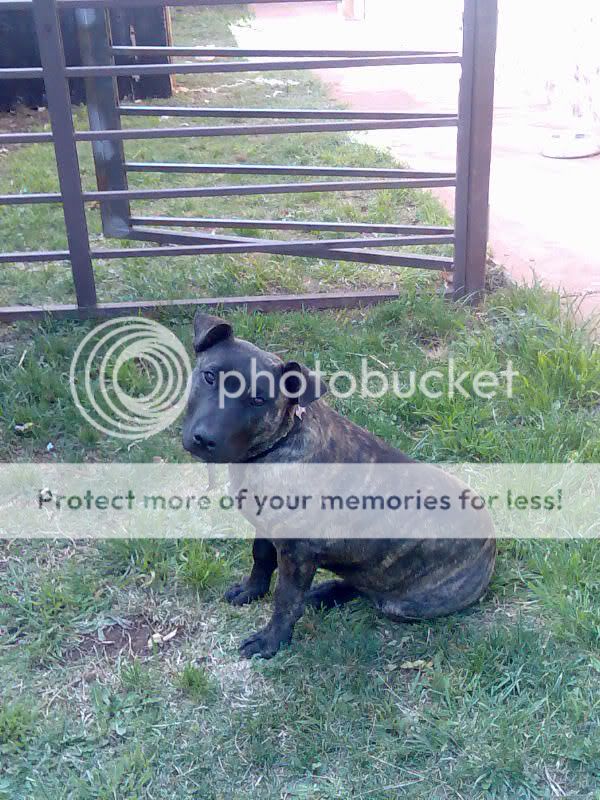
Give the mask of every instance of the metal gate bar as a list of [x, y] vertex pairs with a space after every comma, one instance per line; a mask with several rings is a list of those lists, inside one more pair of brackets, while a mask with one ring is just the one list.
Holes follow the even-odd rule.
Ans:
[[318, 57], [336, 58], [361, 57], [368, 57], [379, 58], [389, 56], [405, 56], [458, 55], [449, 51], [409, 50], [382, 50], [298, 49], [249, 49], [229, 47], [209, 47], [195, 46], [191, 47], [139, 46], [112, 46], [112, 52], [116, 55], [171, 55], [206, 57], [268, 57], [272, 58], [293, 57], [309, 58]]
[[406, 55], [383, 57], [355, 57], [331, 59], [314, 59], [298, 60], [225, 62], [205, 63], [186, 62], [166, 64], [111, 65], [104, 66], [67, 67], [65, 73], [68, 77], [125, 76], [151, 74], [155, 75], [168, 74], [223, 74], [243, 72], [254, 72], [350, 68], [357, 67], [432, 64], [460, 64], [460, 55], [446, 55], [433, 53], [419, 56]]
[[[225, 5], [240, 5], [240, 0], [127, 0], [127, 7], [132, 8], [164, 6], [190, 7], [188, 6], [211, 7]], [[90, 8], [123, 7], [123, 0], [85, 0], [85, 4], [80, 0], [57, 0], [56, 4], [60, 10], [67, 8], [75, 8], [84, 6]], [[16, 10], [31, 9], [33, 0], [0, 0], [0, 10]], [[253, 0], [263, 4], [278, 4], [290, 2], [301, 3], [310, 3], [316, 0]]]
[[[427, 178], [411, 179], [407, 178], [397, 180], [328, 182], [259, 184], [243, 186], [238, 185], [210, 187], [184, 187], [172, 189], [141, 189], [83, 192], [83, 200], [90, 201], [117, 199], [142, 200], [183, 198], [190, 197], [245, 196], [273, 194], [337, 192], [343, 191], [372, 190], [438, 187], [453, 187], [456, 182], [454, 178]], [[57, 193], [41, 194], [23, 194], [0, 195], [0, 205], [12, 205], [62, 202], [62, 195]]]
[[[111, 59], [110, 34], [110, 18], [106, 9], [77, 8], [75, 13], [81, 57], [85, 62], [103, 63]], [[121, 120], [119, 109], [119, 95], [117, 83], [113, 78], [85, 78], [85, 87], [88, 115], [91, 129], [121, 129]], [[92, 141], [97, 187], [102, 190], [108, 189], [127, 190], [128, 186], [123, 142], [109, 143], [102, 141]], [[118, 237], [127, 236], [129, 227], [130, 207], [128, 199], [103, 199], [100, 203], [102, 226], [105, 235]]]
[[[275, 243], [271, 240], [263, 240], [265, 245], [255, 243], [259, 240], [253, 239], [251, 249], [245, 244], [220, 244], [160, 247], [109, 249], [95, 249], [90, 251], [91, 259], [118, 259], [165, 256], [219, 255], [252, 252], [266, 252], [285, 255], [303, 255], [287, 243]], [[321, 250], [313, 249], [305, 255], [326, 260], [347, 261], [388, 266], [410, 267], [444, 271], [451, 269], [452, 259], [439, 256], [429, 256], [389, 254], [382, 251], [347, 248], [341, 250], [325, 247]], [[70, 260], [70, 251], [29, 251], [23, 258], [17, 253], [0, 254], [0, 263], [9, 263], [17, 261], [21, 263], [57, 262]], [[136, 230], [134, 238], [146, 241], [159, 241], [159, 232], [155, 232], [151, 238], [147, 231]], [[237, 240], [246, 241], [242, 236]]]
[[[344, 58], [300, 59], [273, 61], [253, 61], [204, 63], [186, 62], [166, 64], [118, 64], [95, 66], [71, 66], [65, 68], [65, 75], [70, 78], [83, 77], [182, 74], [208, 74], [250, 72], [352, 68], [357, 67], [432, 64], [458, 64], [462, 59], [456, 54], [443, 54], [433, 52], [422, 55], [406, 55], [368, 57], [351, 56]], [[0, 70], [0, 78], [15, 79], [43, 77], [43, 68], [6, 68]], [[119, 53], [124, 48], [116, 48], [113, 53]], [[168, 51], [174, 48], [161, 48]], [[81, 0], [87, 4], [90, 0]]]
[[[218, 309], [247, 308], [255, 311], [274, 312], [301, 310], [307, 308], [319, 310], [363, 307], [397, 299], [398, 295], [396, 290], [365, 290], [359, 294], [355, 292], [342, 292], [290, 295], [239, 296], [215, 298], [211, 297], [180, 300], [158, 300], [100, 303], [96, 306], [83, 308], [70, 304], [56, 304], [51, 307], [52, 317], [85, 319], [97, 317], [110, 317], [141, 313], [149, 314], [161, 310], [190, 310], [200, 306]], [[16, 306], [3, 309], [3, 322], [13, 322], [25, 319], [38, 319], [48, 316], [48, 306]]]
[[79, 306], [93, 306], [97, 300], [93, 267], [89, 250], [89, 240], [77, 150], [75, 144], [69, 85], [65, 75], [65, 61], [60, 24], [56, 6], [44, 0], [33, 0], [33, 17], [44, 74], [48, 108], [54, 136], [54, 148], [62, 200], [64, 218], [77, 301]]
[[[118, 130], [75, 131], [74, 137], [76, 142], [97, 141], [115, 141], [169, 138], [184, 138], [276, 134], [356, 131], [432, 127], [455, 127], [458, 121], [458, 117], [436, 118], [420, 118], [415, 114], [412, 118], [396, 120], [333, 122], [259, 125], [246, 125], [203, 127], [156, 128], [144, 129], [137, 128]], [[0, 134], [0, 144], [37, 143], [52, 141], [52, 134], [38, 133], [24, 133], [22, 134]]]
[[262, 165], [236, 164], [232, 165], [212, 164], [191, 164], [183, 162], [166, 163], [154, 162], [130, 162], [125, 164], [126, 171], [137, 172], [193, 173], [238, 174], [257, 174], [292, 175], [334, 177], [360, 177], [433, 178], [442, 178], [455, 179], [455, 174], [448, 172], [421, 172], [412, 170], [396, 168], [356, 168], [334, 167]]
[[425, 113], [386, 111], [372, 111], [297, 109], [264, 109], [242, 108], [203, 108], [176, 106], [126, 106], [120, 105], [120, 116], [169, 116], [233, 118], [263, 118], [326, 119], [450, 119], [456, 121], [456, 115], [445, 113]]
[[134, 225], [163, 225], [171, 227], [245, 228], [254, 229], [327, 230], [331, 231], [354, 232], [421, 234], [453, 234], [453, 228], [438, 226], [432, 226], [348, 223], [326, 222], [275, 220], [254, 220], [211, 218], [177, 217], [132, 217], [130, 222]]
[[[434, 51], [312, 50], [245, 49], [205, 47], [111, 47], [106, 9], [114, 0], [0, 0], [0, 8], [33, 7], [43, 52], [41, 69], [0, 70], [0, 78], [45, 77], [53, 132], [0, 134], [0, 145], [54, 142], [62, 192], [0, 196], [0, 205], [62, 202], [70, 250], [1, 254], [0, 263], [70, 260], [77, 292], [78, 305], [0, 309], [0, 321], [52, 312], [84, 316], [163, 307], [162, 301], [119, 304], [96, 304], [92, 259], [263, 252], [385, 265], [454, 271], [454, 297], [481, 292], [485, 276], [488, 193], [496, 19], [496, 0], [465, 0], [463, 54]], [[458, 115], [315, 109], [241, 109], [133, 106], [119, 107], [114, 84], [117, 75], [218, 73], [461, 62], [462, 72]], [[125, 162], [122, 143], [126, 140], [301, 133], [453, 126], [458, 125], [457, 174], [400, 169], [267, 165], [222, 165]], [[444, 227], [274, 220], [143, 217], [131, 216], [128, 202], [146, 199], [281, 194], [311, 192], [370, 191], [456, 186], [456, 231]], [[347, 178], [351, 180], [154, 189], [127, 189], [127, 174], [136, 172], [218, 174], [290, 175]], [[121, 115], [315, 121], [171, 128], [120, 128]], [[168, 227], [216, 227], [241, 229], [327, 231], [372, 235], [345, 239], [279, 240], [175, 231]], [[159, 247], [90, 250], [83, 203], [100, 200], [104, 235], [160, 243]], [[76, 7], [85, 65], [65, 68], [56, 8]], [[390, 297], [389, 290], [285, 297], [286, 307], [371, 303]], [[114, 54], [161, 55], [210, 58], [253, 57], [279, 59], [268, 61], [221, 61], [115, 66]], [[86, 77], [90, 131], [74, 131], [68, 92], [69, 77]], [[82, 192], [75, 144], [92, 141], [98, 191]], [[414, 253], [405, 255], [371, 248], [455, 243], [455, 258]], [[214, 298], [209, 304], [241, 304], [256, 307], [274, 307], [275, 298]], [[207, 6], [234, 4], [233, 0], [181, 0], [169, 4]], [[163, 5], [162, 0], [128, 0], [128, 5]], [[182, 301], [176, 305], [195, 305], [195, 301]], [[258, 0], [277, 3], [288, 0]]]
[[478, 296], [484, 290], [489, 220], [489, 183], [492, 141], [494, 78], [497, 26], [497, 10], [493, 1], [494, 8], [491, 14], [488, 3], [469, 0], [465, 5], [463, 24], [463, 64], [459, 101], [459, 120], [457, 150], [457, 182], [455, 203], [456, 237], [454, 276], [457, 296]]

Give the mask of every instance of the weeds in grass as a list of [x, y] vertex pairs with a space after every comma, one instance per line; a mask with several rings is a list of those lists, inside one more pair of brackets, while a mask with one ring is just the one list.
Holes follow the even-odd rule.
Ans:
[[[3, 700], [0, 709], [0, 754], [5, 756], [17, 750], [26, 748], [35, 722], [35, 715], [31, 708], [27, 707], [23, 704], [12, 704]], [[2, 771], [0, 767], [0, 776]]]
[[180, 573], [185, 584], [195, 589], [204, 590], [222, 585], [230, 573], [224, 560], [220, 558], [214, 547], [204, 541], [191, 541], [183, 545], [180, 555]]
[[214, 682], [210, 675], [203, 669], [192, 664], [187, 664], [183, 669], [179, 677], [177, 682], [182, 691], [193, 700], [198, 701], [205, 701], [211, 698], [215, 692]]
[[133, 691], [143, 694], [147, 694], [151, 691], [153, 684], [151, 672], [148, 667], [144, 665], [137, 658], [132, 661], [124, 663], [121, 668], [120, 673], [121, 684], [126, 691]]
[[166, 582], [174, 577], [184, 585], [197, 590], [202, 591], [221, 586], [230, 574], [230, 565], [226, 556], [210, 542], [199, 540], [169, 540], [157, 539], [117, 540], [106, 542], [102, 547], [105, 557], [105, 566], [115, 574], [125, 575], [133, 573], [147, 586], [164, 587]]

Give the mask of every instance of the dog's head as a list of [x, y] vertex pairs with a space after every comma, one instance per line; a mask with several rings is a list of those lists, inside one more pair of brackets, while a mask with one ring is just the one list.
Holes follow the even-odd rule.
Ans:
[[194, 322], [194, 346], [197, 356], [197, 362], [193, 372], [187, 412], [183, 427], [183, 443], [186, 451], [206, 462], [225, 463], [242, 462], [247, 458], [269, 448], [289, 427], [291, 417], [299, 406], [306, 407], [325, 393], [326, 387], [317, 375], [295, 361], [284, 362], [277, 356], [262, 350], [247, 341], [235, 338], [231, 324], [214, 316], [198, 313]]

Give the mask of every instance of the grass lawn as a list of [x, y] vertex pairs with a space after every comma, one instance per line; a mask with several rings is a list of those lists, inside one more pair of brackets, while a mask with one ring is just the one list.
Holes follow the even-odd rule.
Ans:
[[[249, 546], [239, 542], [153, 541], [87, 543], [0, 541], [0, 800], [170, 800], [244, 798], [363, 799], [600, 798], [600, 551], [596, 542], [503, 541], [490, 591], [476, 609], [428, 624], [393, 625], [360, 600], [330, 614], [308, 612], [298, 624], [293, 645], [268, 662], [238, 660], [237, 644], [269, 616], [269, 599], [244, 609], [232, 609], [219, 599], [224, 588], [248, 568]], [[352, 398], [335, 404], [352, 419], [416, 457], [428, 461], [598, 462], [600, 455], [600, 354], [589, 334], [561, 310], [559, 296], [541, 289], [507, 288], [490, 295], [477, 311], [442, 301], [435, 278], [419, 272], [394, 272], [332, 262], [255, 255], [214, 257], [97, 265], [101, 299], [248, 293], [397, 283], [404, 288], [399, 300], [367, 311], [255, 315], [231, 314], [238, 334], [310, 365], [318, 357], [326, 370], [356, 369], [365, 354], [399, 371], [444, 366], [450, 356], [470, 370], [502, 370], [509, 358], [520, 374], [511, 400]], [[74, 409], [66, 378], [74, 349], [94, 323], [48, 322], [0, 328], [0, 460], [186, 461], [177, 427], [134, 447], [99, 435]], [[386, 221], [444, 222], [443, 210], [427, 195], [404, 192], [201, 201], [170, 201], [161, 207], [181, 213]], [[284, 138], [128, 144], [128, 158], [147, 159], [389, 165], [391, 157], [341, 135]], [[324, 89], [312, 78], [296, 75], [282, 86], [237, 77], [181, 80], [177, 102], [246, 105], [318, 106]], [[0, 302], [64, 301], [71, 288], [66, 265], [31, 266], [0, 270]], [[64, 246], [59, 210], [42, 206], [2, 210], [0, 225], [8, 249]], [[47, 191], [53, 188], [51, 152], [40, 145], [26, 160], [18, 149], [0, 156], [0, 191]], [[239, 11], [176, 12], [178, 41], [231, 43], [228, 24]], [[191, 316], [166, 312], [160, 320], [186, 341], [191, 339]], [[147, 647], [152, 633], [173, 634], [166, 643]], [[87, 182], [91, 185], [91, 160], [81, 148]], [[98, 211], [91, 210], [90, 229], [99, 238]], [[135, 185], [155, 185], [157, 178], [135, 176]], [[131, 383], [139, 389], [144, 379], [132, 374]], [[14, 426], [30, 423], [23, 435]]]

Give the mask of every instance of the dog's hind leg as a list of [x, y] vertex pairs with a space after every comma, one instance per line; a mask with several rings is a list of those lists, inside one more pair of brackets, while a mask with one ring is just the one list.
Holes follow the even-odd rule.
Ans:
[[376, 606], [384, 615], [396, 622], [413, 622], [446, 616], [463, 610], [476, 602], [483, 593], [483, 588], [466, 595], [460, 595], [453, 597], [444, 591], [440, 592], [430, 591], [418, 592], [402, 597], [386, 597], [374, 598]]
[[243, 605], [248, 604], [264, 596], [269, 590], [272, 576], [277, 566], [277, 552], [272, 542], [267, 539], [255, 538], [253, 545], [253, 565], [250, 575], [240, 583], [229, 588], [224, 595], [224, 599], [233, 605]]
[[479, 557], [471, 563], [465, 564], [462, 568], [447, 575], [443, 580], [437, 581], [435, 585], [414, 588], [404, 594], [386, 594], [372, 597], [380, 611], [394, 621], [407, 622], [440, 617], [458, 612], [476, 603], [487, 589], [494, 566], [495, 548], [495, 541], [490, 538], [481, 549]]
[[305, 605], [310, 607], [317, 608], [330, 609], [344, 604], [353, 600], [362, 594], [357, 589], [344, 581], [336, 580], [332, 580], [321, 583], [310, 590], [307, 595], [305, 601]]

